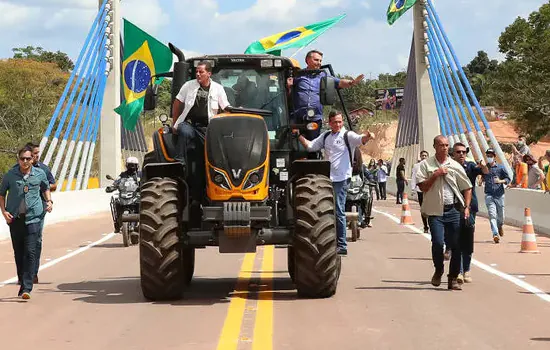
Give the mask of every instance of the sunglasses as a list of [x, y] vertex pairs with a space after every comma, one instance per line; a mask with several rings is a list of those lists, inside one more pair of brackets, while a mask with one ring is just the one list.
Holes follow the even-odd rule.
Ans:
[[32, 157], [20, 157], [18, 158], [22, 161], [31, 161], [32, 159]]
[[462, 154], [466, 154], [469, 152], [465, 150], [458, 150], [453, 153]]

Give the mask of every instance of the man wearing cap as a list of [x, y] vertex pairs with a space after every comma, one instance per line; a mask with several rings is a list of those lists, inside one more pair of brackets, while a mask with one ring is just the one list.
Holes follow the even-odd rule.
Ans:
[[435, 155], [428, 158], [420, 164], [416, 178], [418, 185], [424, 196], [421, 212], [427, 216], [432, 239], [432, 258], [435, 270], [431, 282], [433, 286], [439, 286], [444, 272], [444, 262], [443, 245], [447, 236], [447, 242], [452, 251], [448, 277], [448, 289], [455, 290], [462, 290], [461, 286], [457, 280], [460, 270], [461, 255], [459, 241], [461, 218], [470, 218], [471, 192], [472, 185], [462, 165], [449, 157], [449, 141], [444, 135], [438, 135], [434, 140]]
[[510, 184], [511, 179], [503, 165], [496, 163], [495, 153], [494, 149], [490, 148], [486, 150], [488, 173], [484, 175], [485, 189], [485, 200], [488, 212], [493, 239], [495, 243], [499, 243], [500, 239], [504, 234], [503, 230], [505, 201], [505, 189], [504, 185]]
[[532, 189], [541, 190], [544, 183], [544, 174], [542, 170], [538, 167], [537, 162], [534, 157], [530, 154], [523, 155], [523, 161], [527, 164], [528, 168], [528, 188]]

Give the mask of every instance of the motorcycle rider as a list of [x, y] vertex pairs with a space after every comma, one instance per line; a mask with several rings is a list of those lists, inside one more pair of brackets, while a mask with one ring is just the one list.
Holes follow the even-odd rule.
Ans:
[[[122, 179], [133, 177], [137, 184], [139, 185], [141, 176], [141, 171], [139, 171], [139, 160], [135, 157], [132, 156], [127, 158], [125, 164], [126, 170], [120, 173], [118, 177], [113, 183], [112, 185], [107, 187], [106, 190], [108, 192], [112, 192], [117, 189]], [[120, 206], [120, 205], [117, 201], [115, 205], [116, 206], [115, 210], [119, 219], [122, 212]], [[115, 233], [120, 233], [120, 220], [115, 220], [114, 224], [115, 228]]]

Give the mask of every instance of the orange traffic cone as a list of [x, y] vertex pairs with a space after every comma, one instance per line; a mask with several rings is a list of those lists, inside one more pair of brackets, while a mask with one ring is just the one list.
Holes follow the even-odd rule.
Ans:
[[408, 199], [408, 195], [405, 193], [403, 193], [402, 209], [401, 222], [399, 222], [403, 225], [414, 225], [412, 218], [409, 204]]
[[537, 246], [536, 237], [534, 230], [533, 223], [531, 216], [530, 208], [525, 208], [524, 218], [523, 232], [521, 246], [521, 253], [540, 253]]

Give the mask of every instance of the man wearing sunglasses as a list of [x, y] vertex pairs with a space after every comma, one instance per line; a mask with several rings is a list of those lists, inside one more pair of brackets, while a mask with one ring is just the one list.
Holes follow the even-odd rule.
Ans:
[[469, 148], [462, 143], [458, 142], [453, 145], [453, 159], [464, 167], [464, 169], [472, 185], [472, 198], [470, 204], [470, 213], [469, 218], [462, 218], [461, 223], [461, 233], [460, 237], [461, 253], [461, 267], [459, 276], [457, 278], [457, 282], [461, 284], [465, 282], [472, 283], [470, 272], [471, 261], [474, 248], [474, 236], [476, 215], [478, 211], [478, 203], [475, 188], [476, 180], [478, 176], [487, 175], [489, 171], [482, 158], [477, 164], [466, 160], [466, 156], [469, 152]]
[[[30, 294], [33, 288], [33, 279], [35, 275], [37, 240], [41, 230], [44, 211], [51, 212], [53, 204], [47, 178], [43, 170], [33, 165], [32, 147], [25, 147], [18, 151], [18, 164], [12, 168], [4, 175], [0, 188], [0, 209], [9, 227], [15, 258], [17, 273], [20, 284], [19, 296], [26, 300], [30, 298]], [[43, 206], [42, 194], [45, 199], [47, 206]]]

